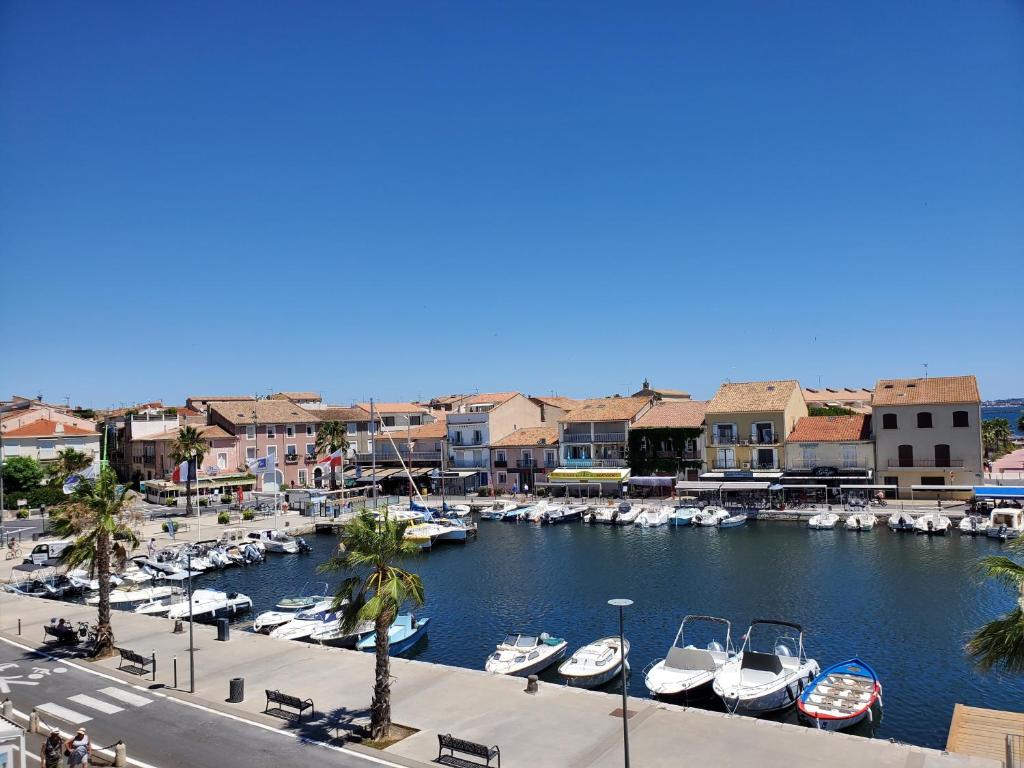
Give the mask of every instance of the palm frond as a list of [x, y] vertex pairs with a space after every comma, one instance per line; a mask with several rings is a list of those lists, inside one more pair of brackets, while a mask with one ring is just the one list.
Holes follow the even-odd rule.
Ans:
[[1024, 671], [1024, 612], [1019, 606], [1011, 612], [982, 626], [967, 643], [966, 651], [981, 669], [988, 670], [995, 668], [1002, 668], [1011, 673], [1018, 674]]
[[999, 555], [983, 557], [979, 563], [979, 567], [987, 577], [1013, 587], [1019, 588], [1024, 586], [1024, 566], [1005, 556]]

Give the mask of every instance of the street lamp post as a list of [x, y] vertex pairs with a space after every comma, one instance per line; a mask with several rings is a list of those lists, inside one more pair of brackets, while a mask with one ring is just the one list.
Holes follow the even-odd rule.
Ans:
[[190, 693], [195, 694], [194, 644], [194, 636], [193, 629], [194, 625], [193, 616], [192, 574], [191, 559], [191, 547], [187, 550], [188, 588], [189, 612], [189, 650], [190, 672]]
[[622, 664], [620, 669], [621, 677], [622, 699], [623, 738], [624, 750], [624, 768], [629, 768], [630, 763], [629, 754], [628, 726], [627, 691], [627, 654], [624, 635], [624, 609], [634, 603], [629, 599], [610, 599], [608, 604], [619, 609], [619, 627], [620, 651], [622, 655]]

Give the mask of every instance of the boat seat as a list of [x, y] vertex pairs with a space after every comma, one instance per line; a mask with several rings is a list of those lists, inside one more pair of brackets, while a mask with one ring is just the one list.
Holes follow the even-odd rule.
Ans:
[[747, 650], [743, 654], [741, 664], [741, 669], [756, 671], [762, 671], [777, 675], [783, 671], [783, 666], [782, 661], [777, 655]]
[[674, 646], [669, 650], [664, 663], [665, 667], [674, 669], [689, 670], [715, 671], [717, 666], [709, 651], [693, 648], [685, 648]]

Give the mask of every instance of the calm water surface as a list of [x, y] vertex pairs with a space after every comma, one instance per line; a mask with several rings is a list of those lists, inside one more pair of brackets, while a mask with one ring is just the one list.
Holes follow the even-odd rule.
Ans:
[[[571, 524], [556, 527], [482, 521], [478, 541], [440, 547], [409, 562], [425, 581], [428, 603], [421, 613], [432, 618], [429, 637], [415, 649], [412, 658], [478, 669], [507, 630], [544, 631], [567, 638], [571, 650], [603, 635], [617, 634], [617, 612], [605, 603], [611, 597], [629, 597], [636, 602], [626, 615], [626, 633], [632, 644], [630, 694], [647, 696], [641, 672], [653, 660], [663, 657], [685, 613], [708, 613], [732, 620], [737, 647], [751, 618], [780, 618], [803, 624], [808, 654], [823, 666], [858, 655], [873, 665], [883, 681], [885, 712], [877, 736], [938, 748], [944, 745], [954, 703], [1020, 710], [1024, 678], [976, 673], [961, 650], [971, 629], [1013, 607], [1013, 594], [980, 578], [975, 566], [980, 556], [1005, 550], [1005, 546], [986, 538], [897, 535], [883, 527], [872, 532], [812, 531], [797, 523], [761, 522], [734, 529], [641, 529]], [[265, 565], [202, 577], [200, 584], [245, 592], [253, 598], [256, 611], [271, 609], [275, 601], [310, 579], [329, 580], [315, 573], [316, 565], [330, 555], [334, 537], [307, 536], [315, 551], [307, 556], [270, 556]], [[552, 668], [544, 677], [555, 680]]]

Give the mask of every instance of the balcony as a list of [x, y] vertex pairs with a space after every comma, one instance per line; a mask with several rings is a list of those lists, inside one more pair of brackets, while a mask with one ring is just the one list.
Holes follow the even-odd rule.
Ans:
[[[143, 465], [149, 465], [151, 466], [155, 464], [155, 455], [142, 455], [141, 460]], [[40, 452], [40, 458], [43, 458], [43, 452]]]
[[712, 433], [711, 438], [711, 445], [735, 445], [739, 444], [739, 439], [737, 434], [733, 433]]
[[287, 465], [294, 465], [298, 463], [299, 458], [298, 454], [290, 453], [286, 453], [284, 456], [284, 463]]
[[363, 464], [375, 460], [379, 462], [398, 462], [400, 455], [402, 460], [409, 462], [440, 462], [442, 453], [440, 450], [422, 451], [414, 451], [410, 452], [403, 446], [398, 453], [392, 450], [386, 450], [376, 450], [373, 454], [366, 452], [357, 453], [357, 460]]
[[623, 430], [619, 432], [596, 432], [591, 435], [590, 433], [565, 433], [562, 437], [562, 443], [624, 443], [626, 440], [626, 434]]
[[561, 442], [564, 443], [575, 443], [573, 444], [587, 443], [591, 443], [591, 436], [589, 432], [585, 433], [566, 433], [562, 435]]
[[712, 464], [713, 469], [718, 470], [736, 470], [740, 469], [739, 463], [735, 461], [721, 461], [715, 460]]
[[539, 464], [535, 460], [531, 459], [526, 460], [519, 460], [515, 463], [517, 468], [525, 468], [529, 469], [534, 468]]
[[507, 459], [501, 459], [499, 460], [497, 459], [493, 461], [496, 468], [505, 468], [509, 465]]
[[448, 467], [453, 468], [478, 469], [484, 470], [488, 468], [484, 459], [475, 460], [477, 459], [452, 458], [448, 462]]
[[718, 470], [756, 470], [760, 471], [767, 470], [779, 470], [780, 468], [776, 462], [761, 462], [757, 461], [743, 462], [734, 461], [722, 462], [714, 461], [712, 465], [713, 469]]
[[836, 469], [866, 469], [870, 468], [867, 459], [856, 459], [852, 460], [842, 460], [837, 462], [817, 461], [810, 462], [801, 460], [793, 460], [787, 462], [787, 469], [794, 470], [814, 471], [819, 468]]
[[932, 459], [922, 459], [904, 460], [889, 458], [887, 465], [889, 469], [899, 468], [962, 468], [965, 462], [961, 459], [938, 460]]
[[479, 447], [486, 444], [482, 437], [480, 439], [470, 438], [465, 438], [461, 440], [450, 440], [448, 445], [455, 447]]
[[655, 457], [661, 459], [675, 459], [683, 461], [700, 461], [702, 457], [699, 451], [655, 451]]
[[317, 459], [315, 455], [310, 454], [306, 454], [304, 458], [304, 463], [308, 465], [316, 463]]

